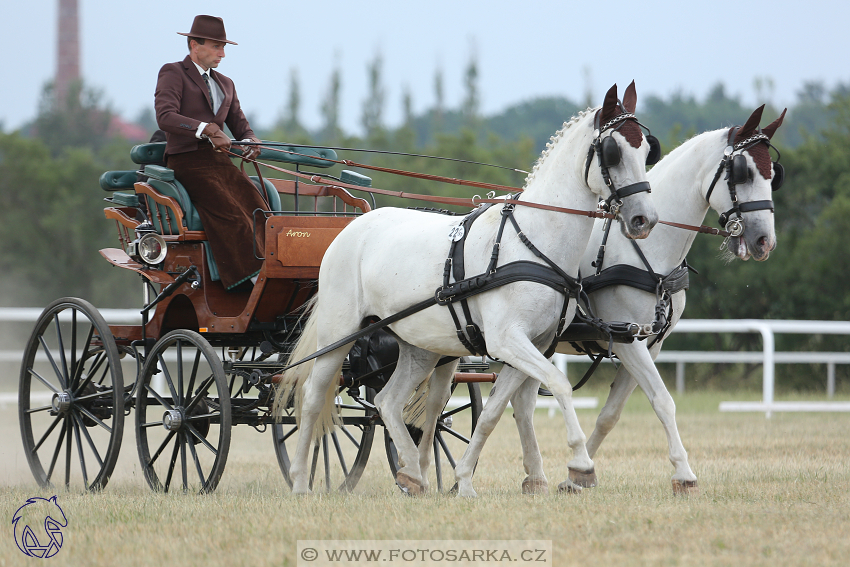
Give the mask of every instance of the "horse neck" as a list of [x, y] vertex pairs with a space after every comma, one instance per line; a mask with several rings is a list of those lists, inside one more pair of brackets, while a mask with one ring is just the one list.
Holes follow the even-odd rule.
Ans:
[[[594, 113], [588, 110], [585, 114], [567, 124], [555, 135], [535, 167], [520, 198], [524, 201], [580, 210], [595, 210], [598, 198], [584, 182], [584, 164], [592, 138]], [[546, 211], [519, 206], [515, 210], [515, 216], [522, 230], [537, 247], [565, 270], [575, 273], [580, 257], [592, 230], [592, 220], [587, 217], [559, 212]]]
[[[701, 134], [687, 141], [677, 148], [655, 166], [648, 175], [652, 190], [653, 200], [660, 219], [695, 226], [702, 224], [710, 206], [704, 197], [722, 157], [725, 143], [726, 129]], [[659, 224], [645, 241], [639, 244], [655, 270], [665, 273], [682, 263], [696, 236], [696, 232]]]

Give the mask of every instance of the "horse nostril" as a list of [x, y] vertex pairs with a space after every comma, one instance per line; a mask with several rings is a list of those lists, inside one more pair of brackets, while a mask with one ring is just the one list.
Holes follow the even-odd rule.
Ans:
[[641, 229], [645, 226], [647, 222], [645, 216], [640, 215], [633, 218], [632, 223], [632, 227], [635, 229]]
[[769, 248], [768, 247], [768, 240], [767, 236], [762, 236], [757, 240], [757, 244], [760, 248], [765, 249]]

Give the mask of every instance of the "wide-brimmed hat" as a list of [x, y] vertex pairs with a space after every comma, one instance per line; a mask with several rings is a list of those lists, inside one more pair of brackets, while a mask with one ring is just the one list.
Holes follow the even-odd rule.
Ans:
[[222, 18], [206, 15], [197, 15], [194, 20], [191, 31], [187, 33], [177, 32], [179, 35], [207, 39], [237, 45], [237, 43], [232, 41], [227, 40], [224, 24]]

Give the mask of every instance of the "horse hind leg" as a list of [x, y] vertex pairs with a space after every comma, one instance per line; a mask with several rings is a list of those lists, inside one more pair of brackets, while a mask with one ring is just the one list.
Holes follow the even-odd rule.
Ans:
[[417, 424], [422, 431], [422, 435], [419, 444], [419, 463], [421, 474], [427, 485], [427, 481], [432, 458], [435, 448], [435, 437], [438, 420], [451, 395], [451, 385], [459, 360], [442, 365], [436, 368], [428, 380], [428, 388], [424, 418]]
[[403, 409], [416, 387], [428, 377], [441, 356], [413, 346], [399, 339], [399, 358], [397, 366], [390, 379], [375, 398], [375, 405], [396, 447], [400, 466], [396, 476], [397, 485], [408, 495], [419, 495], [427, 489], [427, 482], [420, 469], [418, 449], [404, 422]]
[[312, 450], [328, 421], [333, 419], [333, 414], [335, 410], [334, 399], [339, 383], [339, 373], [351, 345], [346, 345], [322, 356], [317, 359], [309, 376], [302, 387], [302, 397], [300, 407], [300, 418], [298, 424], [300, 434], [291, 466], [292, 490], [294, 494], [310, 494], [310, 483], [311, 469], [309, 459]]
[[533, 423], [533, 419], [539, 383], [536, 379], [526, 378], [522, 385], [518, 388], [511, 399], [511, 403], [514, 409], [514, 416], [521, 443], [523, 455], [523, 465], [526, 476], [522, 483], [522, 494], [548, 494], [548, 483], [543, 468], [542, 458], [536, 438]]

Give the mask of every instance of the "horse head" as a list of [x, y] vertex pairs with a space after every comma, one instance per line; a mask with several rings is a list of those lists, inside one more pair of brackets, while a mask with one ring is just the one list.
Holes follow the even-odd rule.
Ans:
[[[764, 104], [755, 110], [743, 126], [730, 128], [727, 134], [723, 160], [717, 170], [706, 194], [706, 200], [720, 215], [720, 224], [730, 235], [726, 242], [728, 253], [746, 261], [750, 256], [759, 261], [766, 260], [776, 245], [772, 192], [780, 188], [784, 180], [784, 170], [777, 160], [772, 162], [769, 149], [773, 147], [770, 141], [783, 120], [787, 109], [773, 122], [762, 129], [758, 126], [764, 109]], [[728, 191], [714, 190], [724, 173], [722, 180], [726, 182]]]
[[[646, 238], [659, 219], [649, 194], [650, 188], [646, 175], [646, 166], [656, 163], [660, 157], [660, 146], [656, 138], [650, 134], [644, 135], [634, 113], [637, 99], [634, 80], [625, 91], [622, 103], [617, 96], [617, 84], [613, 85], [605, 95], [603, 106], [596, 112], [593, 123], [593, 140], [585, 162], [585, 181], [590, 189], [604, 200], [606, 208], [621, 220], [621, 230], [626, 237], [632, 239]], [[591, 163], [595, 154], [598, 167], [593, 168]], [[590, 169], [596, 170], [592, 175]]]

